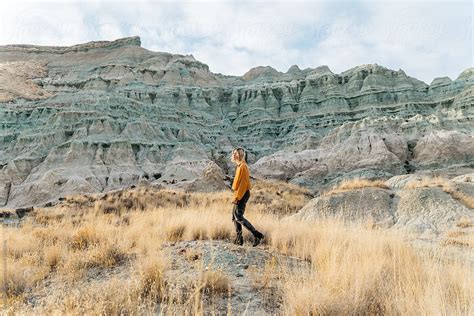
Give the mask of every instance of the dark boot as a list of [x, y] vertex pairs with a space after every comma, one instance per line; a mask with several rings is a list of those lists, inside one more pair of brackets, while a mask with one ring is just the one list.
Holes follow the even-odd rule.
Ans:
[[237, 234], [237, 236], [234, 241], [234, 244], [242, 246], [243, 244], [243, 238], [242, 234]]
[[254, 236], [253, 248], [254, 247], [255, 247], [260, 244], [261, 241], [264, 237], [265, 236], [261, 233], [257, 231]]

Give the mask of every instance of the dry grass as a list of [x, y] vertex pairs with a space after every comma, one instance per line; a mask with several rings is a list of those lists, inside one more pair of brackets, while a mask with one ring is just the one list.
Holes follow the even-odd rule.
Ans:
[[[198, 314], [204, 311], [205, 296], [226, 297], [232, 286], [231, 280], [220, 271], [201, 271], [199, 281], [193, 286], [171, 287], [166, 276], [173, 255], [162, 252], [162, 245], [166, 242], [197, 239], [231, 239], [234, 229], [231, 220], [231, 192], [191, 194], [164, 190], [158, 196], [166, 201], [154, 201], [150, 208], [132, 207], [111, 213], [103, 212], [100, 202], [81, 197], [85, 205], [74, 204], [74, 211], [67, 212], [66, 204], [55, 209], [39, 210], [19, 228], [4, 228], [4, 235], [8, 242], [8, 271], [7, 286], [9, 298], [17, 303], [11, 306], [14, 313], [104, 314], [146, 314], [158, 311], [173, 314]], [[352, 226], [335, 221], [303, 222], [296, 220], [280, 221], [281, 215], [269, 212], [254, 204], [251, 197], [245, 216], [267, 236], [265, 243], [270, 251], [296, 257], [311, 266], [294, 269], [282, 267], [271, 261], [264, 268], [264, 272], [255, 278], [254, 288], [258, 291], [280, 288], [284, 303], [280, 312], [287, 314], [467, 314], [472, 311], [473, 270], [459, 263], [453, 263], [422, 255], [402, 241], [404, 237], [380, 230], [375, 231], [359, 226]], [[45, 290], [49, 291], [42, 304], [33, 308], [23, 303], [27, 296]], [[149, 192], [141, 199], [137, 193], [123, 192], [113, 199], [129, 198], [139, 205], [148, 199]], [[190, 250], [185, 259], [196, 261], [203, 255]], [[297, 204], [296, 199], [288, 203]], [[465, 237], [452, 235], [457, 239]]]
[[209, 238], [215, 240], [230, 240], [231, 238], [232, 232], [229, 226], [220, 226], [222, 227], [217, 227], [210, 232], [209, 234]]
[[185, 256], [186, 260], [191, 261], [195, 261], [202, 257], [202, 253], [194, 249], [186, 249], [186, 251]]
[[143, 297], [151, 297], [154, 301], [162, 297], [163, 297], [166, 286], [166, 282], [164, 276], [168, 264], [165, 260], [165, 258], [161, 257], [152, 258], [151, 256], [146, 258], [142, 259], [138, 262], [137, 269], [140, 294]]
[[471, 209], [474, 209], [474, 197], [466, 194], [453, 186], [454, 185], [450, 185], [446, 186], [443, 186], [443, 190], [447, 193], [449, 194], [455, 199], [459, 201], [467, 207]]
[[454, 238], [467, 235], [467, 232], [461, 231], [451, 231], [447, 233], [447, 237], [452, 238]]
[[62, 261], [63, 253], [63, 249], [57, 245], [54, 245], [50, 246], [45, 246], [44, 251], [44, 259], [47, 266], [52, 270], [56, 269], [61, 261]]
[[[67, 197], [57, 209], [61, 209], [71, 214], [71, 209], [91, 208], [94, 207], [96, 214], [112, 214], [121, 215], [124, 213], [135, 210], [141, 210], [157, 208], [176, 208], [203, 207], [220, 204], [224, 205], [228, 203], [228, 192], [215, 193], [211, 194], [207, 193], [192, 193], [180, 191], [175, 191], [167, 189], [159, 189], [152, 187], [140, 187], [130, 190], [119, 190], [103, 194], [98, 194], [87, 197], [83, 195]], [[309, 190], [290, 183], [282, 181], [272, 181], [252, 180], [251, 198], [255, 211], [272, 213], [280, 216], [295, 213], [310, 200], [312, 196]], [[45, 221], [50, 217], [55, 217], [59, 220], [64, 212], [59, 212], [55, 214], [49, 213]], [[80, 213], [75, 215], [80, 217]]]
[[93, 225], [89, 225], [80, 228], [74, 232], [70, 239], [69, 245], [73, 249], [79, 250], [83, 250], [96, 244], [99, 242], [99, 239], [96, 232], [96, 227]]
[[22, 300], [24, 295], [23, 295], [25, 291], [33, 287], [48, 275], [50, 268], [39, 264], [29, 256], [25, 256], [24, 258], [18, 259], [13, 259], [7, 258], [6, 263], [7, 270], [6, 279], [3, 276], [3, 270], [0, 280], [0, 288], [5, 289], [7, 294], [10, 299]]
[[[410, 247], [403, 243], [399, 237], [386, 233], [378, 232], [376, 239], [373, 232], [356, 227], [348, 229], [333, 223], [330, 228], [322, 223], [318, 227], [306, 228], [306, 233], [320, 234], [318, 239], [312, 240], [315, 244], [306, 250], [299, 248], [312, 241], [295, 241], [291, 252], [304, 253], [311, 261], [314, 268], [311, 273], [291, 274], [286, 278], [285, 289], [286, 313], [299, 315], [316, 314], [434, 314], [441, 312], [445, 314], [469, 314], [473, 292], [472, 283], [473, 277], [471, 268], [462, 264], [451, 264], [439, 265], [433, 260], [421, 257]], [[466, 272], [466, 280], [461, 276]]]
[[441, 242], [442, 247], [443, 246], [452, 246], [465, 247], [469, 247], [472, 245], [469, 242], [457, 239], [446, 239]]
[[216, 295], [226, 293], [229, 291], [230, 284], [229, 279], [222, 271], [216, 270], [218, 271], [207, 271], [203, 274], [199, 284], [198, 284], [197, 288], [204, 292], [204, 293], [212, 295]]
[[444, 240], [442, 240], [441, 245], [446, 246], [455, 246], [473, 248], [474, 250], [474, 232], [458, 231], [452, 231], [447, 233]]
[[406, 189], [413, 189], [423, 187], [444, 187], [444, 186], [449, 184], [449, 180], [443, 177], [437, 176], [435, 177], [422, 177], [419, 179], [413, 180], [407, 183], [404, 187]]
[[186, 225], [182, 223], [178, 223], [180, 224], [171, 225], [165, 228], [166, 230], [166, 239], [172, 242], [176, 242], [182, 240], [184, 233], [186, 229]]
[[462, 218], [457, 222], [456, 226], [460, 228], [465, 228], [474, 227], [474, 224], [472, 220], [468, 218]]
[[385, 181], [381, 180], [374, 180], [362, 179], [356, 178], [358, 179], [345, 180], [340, 183], [332, 188], [328, 191], [323, 193], [322, 195], [330, 195], [348, 191], [364, 188], [372, 187], [386, 189], [390, 189], [385, 183]]
[[462, 191], [456, 187], [455, 183], [443, 177], [424, 177], [420, 179], [411, 181], [406, 184], [404, 188], [408, 189], [412, 189], [426, 187], [439, 187], [445, 192], [451, 195], [453, 199], [457, 200], [463, 204], [470, 209], [474, 209], [474, 197], [467, 194]]

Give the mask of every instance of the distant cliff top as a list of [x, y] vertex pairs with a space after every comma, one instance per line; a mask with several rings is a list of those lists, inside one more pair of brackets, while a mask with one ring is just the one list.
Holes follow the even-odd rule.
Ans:
[[71, 46], [47, 46], [33, 45], [17, 44], [0, 46], [0, 52], [11, 51], [20, 51], [25, 52], [40, 53], [44, 52], [61, 54], [69, 52], [87, 51], [91, 49], [108, 48], [115, 48], [127, 46], [141, 46], [141, 40], [139, 36], [135, 36], [131, 37], [126, 37], [111, 41], [93, 41], [85, 43], [75, 45]]
[[[289, 82], [295, 80], [318, 80], [323, 77], [328, 78], [329, 82], [340, 79], [329, 80], [329, 78], [342, 77], [344, 82], [352, 80], [364, 80], [369, 74], [372, 81], [376, 80], [380, 82], [381, 78], [396, 78], [398, 87], [403, 84], [424, 86], [426, 84], [405, 74], [404, 70], [395, 71], [376, 64], [358, 65], [339, 74], [333, 73], [328, 66], [323, 65], [313, 68], [300, 69], [297, 65], [292, 65], [286, 73], [277, 70], [270, 66], [258, 66], [250, 69], [243, 76], [237, 76], [214, 73], [210, 70], [207, 64], [197, 60], [191, 55], [186, 55], [151, 51], [141, 47], [141, 40], [139, 36], [132, 36], [109, 41], [95, 41], [69, 46], [48, 46], [21, 44], [6, 45], [0, 46], [0, 63], [10, 74], [8, 78], [19, 73], [14, 68], [18, 65], [35, 61], [44, 64], [48, 71], [57, 74], [54, 80], [67, 81], [59, 84], [67, 84], [85, 82], [91, 78], [113, 79], [120, 81], [119, 87], [125, 83], [138, 82], [147, 85], [160, 85], [158, 84], [214, 87], [221, 86], [245, 86], [251, 84], [260, 84], [282, 82]], [[451, 79], [447, 78], [436, 78], [433, 82], [436, 86], [447, 84]], [[22, 93], [13, 93], [5, 86], [5, 99], [11, 99]], [[466, 69], [457, 79], [465, 79], [471, 76], [472, 69]], [[4, 76], [0, 80], [4, 82], [13, 81]], [[113, 72], [114, 76], [104, 76], [104, 72]], [[5, 65], [13, 62], [21, 62], [16, 65]], [[121, 66], [128, 69], [118, 70]], [[144, 75], [147, 80], [141, 80]], [[125, 76], [124, 71], [130, 73]], [[118, 67], [111, 71], [112, 67]]]

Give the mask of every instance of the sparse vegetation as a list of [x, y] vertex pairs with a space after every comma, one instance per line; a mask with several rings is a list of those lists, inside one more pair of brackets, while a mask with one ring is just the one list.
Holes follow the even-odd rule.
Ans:
[[375, 180], [363, 179], [355, 178], [357, 179], [345, 180], [333, 187], [328, 191], [323, 193], [322, 195], [330, 195], [357, 189], [372, 187], [376, 188], [389, 189], [383, 180]]
[[445, 178], [441, 177], [424, 177], [418, 180], [414, 180], [406, 184], [405, 187], [407, 189], [412, 189], [426, 187], [439, 187], [445, 192], [451, 195], [453, 199], [456, 199], [470, 209], [474, 209], [474, 197], [467, 194], [463, 192], [463, 191], [456, 187], [455, 183]]
[[452, 231], [448, 232], [443, 240], [442, 239], [441, 245], [446, 246], [458, 246], [463, 247], [474, 248], [474, 232], [459, 230], [455, 230], [457, 231]]
[[443, 190], [447, 193], [449, 194], [455, 199], [459, 201], [467, 207], [471, 209], [474, 209], [474, 197], [467, 194], [456, 188], [452, 185], [445, 185], [447, 186], [443, 186]]
[[418, 179], [413, 180], [407, 183], [404, 188], [409, 189], [413, 189], [423, 187], [441, 187], [441, 188], [446, 185], [448, 185], [448, 181], [450, 181], [443, 177], [438, 176], [436, 177], [422, 177]]
[[206, 271], [203, 275], [200, 283], [198, 286], [199, 289], [205, 293], [213, 295], [216, 295], [229, 292], [230, 283], [228, 277], [224, 275], [221, 271]]
[[457, 222], [456, 226], [461, 228], [465, 228], [474, 227], [474, 224], [472, 220], [468, 218], [462, 218]]
[[[176, 314], [200, 314], [217, 308], [217, 298], [223, 298], [229, 305], [223, 307], [232, 310], [230, 301], [235, 285], [230, 276], [219, 270], [207, 270], [202, 266], [191, 273], [198, 276], [195, 283], [182, 283], [167, 274], [172, 269], [174, 254], [166, 251], [166, 245], [186, 240], [212, 239], [230, 241], [234, 230], [231, 220], [231, 192], [192, 194], [168, 190], [148, 191], [140, 188], [135, 191], [123, 192], [113, 199], [119, 200], [124, 197], [133, 201], [133, 207], [123, 207], [117, 212], [103, 212], [100, 194], [94, 199], [81, 197], [82, 205], [74, 202], [74, 207], [70, 209], [73, 197], [52, 209], [40, 209], [28, 217], [19, 228], [4, 227], [4, 236], [8, 242], [8, 277], [0, 283], [7, 282], [9, 313], [115, 314], [145, 314], [157, 312]], [[274, 255], [294, 257], [302, 266], [290, 267], [275, 259], [262, 263], [261, 271], [255, 271], [253, 288], [267, 297], [266, 304], [273, 304], [274, 312], [292, 315], [305, 314], [468, 314], [472, 311], [473, 270], [461, 263], [428, 256], [417, 252], [399, 236], [392, 232], [368, 229], [331, 220], [308, 223], [296, 220], [281, 221], [281, 214], [267, 211], [251, 199], [245, 215], [266, 234], [263, 246]], [[188, 248], [183, 255], [186, 263], [200, 265], [204, 253]], [[277, 207], [283, 214], [305, 200], [295, 191], [296, 197]], [[449, 238], [465, 244], [465, 236], [453, 234]], [[35, 304], [25, 304], [34, 296]], [[145, 207], [147, 201], [153, 200], [150, 207]]]

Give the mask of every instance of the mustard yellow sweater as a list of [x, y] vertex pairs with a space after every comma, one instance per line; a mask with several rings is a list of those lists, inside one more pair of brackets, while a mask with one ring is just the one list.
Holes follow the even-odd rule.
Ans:
[[245, 161], [244, 161], [237, 165], [237, 167], [235, 177], [232, 186], [233, 191], [234, 189], [234, 200], [238, 201], [241, 200], [243, 196], [247, 190], [250, 190], [251, 186], [250, 181], [249, 170], [247, 165]]

